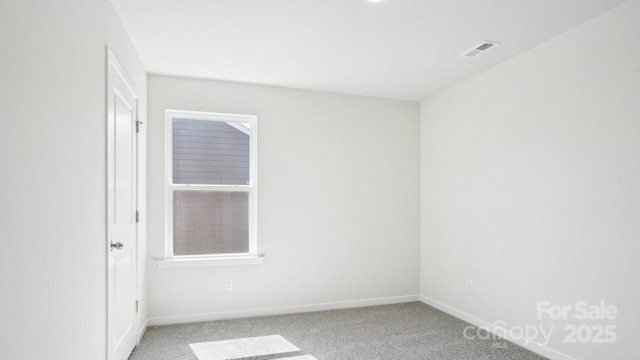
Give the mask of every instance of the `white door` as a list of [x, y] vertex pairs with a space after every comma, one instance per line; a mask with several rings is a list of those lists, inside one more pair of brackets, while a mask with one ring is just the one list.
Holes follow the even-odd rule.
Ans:
[[108, 237], [107, 241], [108, 267], [108, 360], [127, 360], [136, 343], [136, 314], [137, 310], [136, 295], [136, 271], [137, 229], [136, 218], [137, 196], [137, 134], [136, 130], [137, 114], [137, 99], [125, 76], [124, 72], [110, 50], [108, 54], [107, 123], [108, 137], [107, 141], [108, 161], [107, 181], [108, 191]]

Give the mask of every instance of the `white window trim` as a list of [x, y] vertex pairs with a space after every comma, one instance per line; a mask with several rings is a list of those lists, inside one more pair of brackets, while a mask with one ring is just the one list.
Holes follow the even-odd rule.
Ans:
[[[257, 116], [176, 110], [165, 110], [165, 249], [165, 258], [156, 260], [158, 268], [189, 267], [231, 265], [262, 264], [264, 256], [258, 256], [257, 249], [257, 125]], [[243, 126], [237, 123], [251, 123], [250, 148], [250, 185], [173, 185], [172, 139], [173, 121], [176, 118], [203, 120], [224, 121], [233, 126]], [[173, 254], [173, 192], [176, 188], [185, 191], [211, 190], [232, 192], [236, 191], [249, 192], [249, 253], [197, 255], [177, 256]]]

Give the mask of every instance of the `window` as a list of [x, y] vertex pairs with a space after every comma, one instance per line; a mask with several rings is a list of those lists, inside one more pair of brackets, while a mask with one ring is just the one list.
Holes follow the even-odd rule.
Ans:
[[167, 242], [166, 259], [238, 258], [255, 257], [257, 253], [256, 238], [256, 116], [166, 110], [166, 152], [167, 170], [166, 176]]

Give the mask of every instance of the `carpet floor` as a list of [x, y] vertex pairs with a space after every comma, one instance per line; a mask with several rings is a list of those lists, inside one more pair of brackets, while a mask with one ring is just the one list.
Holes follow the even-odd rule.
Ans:
[[[423, 360], [427, 359], [442, 360], [540, 360], [544, 358], [510, 342], [500, 339], [466, 339], [463, 332], [469, 324], [420, 302], [306, 313], [174, 325], [149, 327], [140, 344], [131, 355], [130, 360], [220, 360], [224, 359], [261, 360]], [[477, 334], [474, 330], [467, 334]]]

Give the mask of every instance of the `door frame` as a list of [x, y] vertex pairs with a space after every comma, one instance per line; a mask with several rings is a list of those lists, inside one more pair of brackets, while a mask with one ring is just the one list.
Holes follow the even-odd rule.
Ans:
[[[135, 195], [134, 199], [136, 212], [135, 231], [135, 243], [132, 247], [133, 251], [133, 259], [134, 297], [137, 304], [139, 300], [139, 246], [140, 238], [139, 223], [140, 193], [140, 158], [139, 123], [139, 114], [140, 114], [138, 93], [118, 60], [110, 48], [106, 47], [106, 81], [105, 108], [106, 118], [105, 129], [107, 134], [106, 155], [106, 171], [107, 177], [106, 198], [107, 212], [106, 214], [107, 236], [105, 240], [106, 278], [106, 300], [107, 304], [106, 319], [106, 356], [107, 360], [111, 360], [111, 349], [110, 332], [111, 328], [110, 317], [114, 305], [111, 301], [111, 295], [109, 287], [110, 270], [109, 255], [112, 234], [111, 233], [111, 223], [109, 204], [109, 199], [112, 195], [110, 191], [110, 184], [113, 180], [110, 177], [111, 146], [110, 142], [108, 126], [109, 116], [109, 105], [110, 93], [113, 86], [110, 74], [113, 72], [124, 84], [131, 93], [135, 101], [135, 122], [136, 130], [134, 134], [135, 138]], [[140, 323], [138, 305], [137, 305], [133, 322], [133, 331], [137, 345], [139, 344], [140, 338], [139, 334], [140, 330]]]

